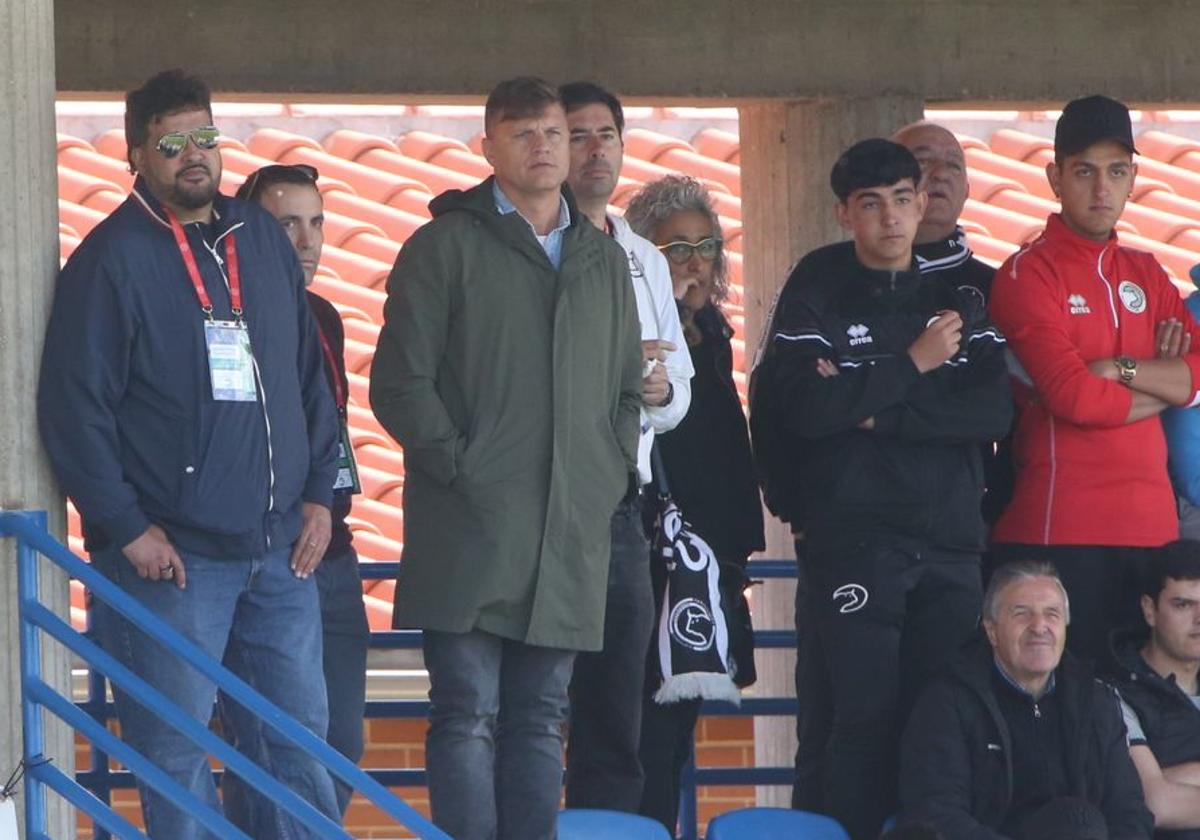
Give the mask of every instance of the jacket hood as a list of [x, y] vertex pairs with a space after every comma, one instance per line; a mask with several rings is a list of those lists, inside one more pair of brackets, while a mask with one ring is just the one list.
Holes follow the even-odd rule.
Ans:
[[[428, 203], [431, 214], [435, 218], [447, 213], [458, 211], [468, 212], [484, 218], [496, 218], [500, 215], [496, 209], [493, 188], [495, 177], [491, 175], [479, 184], [467, 190], [451, 189], [440, 194]], [[581, 218], [573, 196], [568, 186], [564, 183], [561, 190], [569, 208], [571, 228], [577, 226]]]
[[1141, 650], [1149, 637], [1149, 629], [1145, 626], [1137, 628], [1126, 628], [1113, 631], [1110, 641], [1110, 660], [1107, 664], [1107, 668], [1113, 676], [1124, 679], [1138, 673], [1144, 673], [1148, 668], [1141, 656]]

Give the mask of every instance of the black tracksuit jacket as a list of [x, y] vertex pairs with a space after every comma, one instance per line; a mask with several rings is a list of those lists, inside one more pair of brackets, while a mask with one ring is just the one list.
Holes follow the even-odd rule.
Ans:
[[[980, 501], [984, 488], [979, 444], [1005, 436], [1011, 422], [1012, 410], [1001, 335], [988, 323], [978, 295], [964, 293], [937, 273], [920, 274], [915, 263], [907, 272], [869, 270], [858, 261], [851, 241], [811, 251], [795, 268], [779, 298], [751, 388], [751, 422], [757, 465], [770, 509], [812, 539], [835, 540], [882, 534], [914, 538], [937, 548], [976, 552], [984, 545]], [[960, 351], [937, 369], [921, 375], [906, 352], [933, 318], [946, 309], [958, 311], [965, 321]], [[834, 361], [841, 374], [825, 379], [816, 371], [819, 358]], [[872, 417], [876, 428], [867, 432], [857, 426]]]

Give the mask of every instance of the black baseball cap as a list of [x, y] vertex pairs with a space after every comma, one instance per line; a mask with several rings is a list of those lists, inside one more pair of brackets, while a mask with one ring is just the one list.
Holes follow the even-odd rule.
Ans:
[[1054, 146], [1056, 156], [1060, 158], [1076, 154], [1083, 151], [1095, 143], [1104, 140], [1113, 140], [1122, 144], [1132, 153], [1138, 153], [1134, 144], [1129, 110], [1123, 103], [1101, 95], [1093, 95], [1073, 100], [1065, 106], [1056, 125]]

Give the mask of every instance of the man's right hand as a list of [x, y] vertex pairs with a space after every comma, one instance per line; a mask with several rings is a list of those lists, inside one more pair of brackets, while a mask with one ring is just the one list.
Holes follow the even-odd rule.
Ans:
[[180, 589], [186, 588], [186, 573], [183, 561], [168, 539], [162, 528], [157, 525], [151, 525], [145, 532], [122, 549], [123, 553], [136, 570], [140, 577], [156, 581], [168, 581], [173, 579]]
[[956, 311], [943, 311], [926, 328], [908, 349], [908, 353], [919, 372], [923, 374], [935, 369], [951, 358], [957, 353], [961, 343], [963, 322], [961, 316]]

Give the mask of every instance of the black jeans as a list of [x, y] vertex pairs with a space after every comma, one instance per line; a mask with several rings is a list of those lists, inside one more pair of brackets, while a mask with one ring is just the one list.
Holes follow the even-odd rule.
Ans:
[[876, 538], [854, 541], [821, 543], [810, 539], [803, 565], [802, 645], [798, 667], [799, 735], [806, 740], [798, 751], [809, 776], [802, 782], [820, 787], [798, 787], [793, 797], [839, 820], [855, 840], [875, 840], [884, 820], [897, 809], [898, 738], [917, 692], [975, 630], [982, 601], [979, 556], [936, 549], [905, 541]]
[[693, 752], [693, 735], [702, 701], [697, 699], [663, 705], [655, 702], [647, 692], [643, 709], [641, 745], [640, 754], [645, 779], [639, 813], [656, 820], [665, 826], [672, 837], [676, 834], [680, 802], [682, 769]]
[[1048, 561], [1056, 567], [1070, 601], [1070, 621], [1066, 642], [1067, 648], [1075, 655], [1094, 664], [1104, 662], [1108, 656], [1112, 630], [1128, 627], [1141, 628], [1144, 623], [1139, 604], [1142, 580], [1152, 549], [1135, 547], [997, 544], [991, 550], [995, 566], [1021, 560]]
[[612, 517], [611, 534], [612, 544], [602, 651], [577, 654], [569, 692], [571, 706], [566, 765], [566, 805], [572, 808], [595, 808], [636, 813], [642, 797], [643, 773], [639, 757], [645, 664], [655, 613], [651, 587], [649, 547], [641, 518], [640, 504], [636, 498], [622, 503]]

